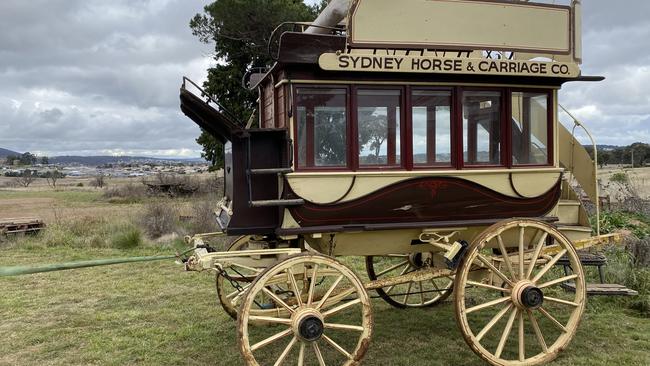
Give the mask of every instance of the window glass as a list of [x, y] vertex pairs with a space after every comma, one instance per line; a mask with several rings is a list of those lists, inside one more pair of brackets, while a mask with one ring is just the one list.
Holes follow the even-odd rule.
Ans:
[[297, 126], [298, 142], [298, 167], [343, 167], [347, 165], [347, 126], [346, 89], [336, 89], [316, 88], [312, 89], [298, 88], [296, 94], [296, 103], [297, 107], [296, 116], [298, 122]]
[[417, 166], [450, 165], [451, 161], [451, 92], [441, 91], [414, 90], [412, 93], [412, 103], [411, 107], [412, 119], [413, 163]]
[[549, 159], [548, 150], [548, 95], [543, 93], [512, 92], [512, 118], [511, 122], [512, 138], [512, 159], [513, 165], [519, 165], [534, 164], [538, 165], [547, 164]]
[[400, 125], [400, 110], [401, 92], [397, 90], [367, 90], [359, 89], [357, 96], [358, 107], [357, 111], [359, 158], [359, 165], [363, 166], [374, 165], [394, 166], [401, 164], [400, 143], [401, 138]]
[[502, 165], [501, 152], [502, 148], [501, 143], [501, 92], [480, 92], [463, 92], [463, 157], [465, 165]]

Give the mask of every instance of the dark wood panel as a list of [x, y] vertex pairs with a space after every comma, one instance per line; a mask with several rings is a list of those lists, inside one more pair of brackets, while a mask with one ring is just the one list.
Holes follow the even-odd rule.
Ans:
[[[293, 217], [302, 226], [333, 225], [360, 225], [386, 223], [406, 223], [440, 221], [498, 219], [514, 217], [541, 217], [552, 209], [560, 197], [560, 181], [551, 189], [538, 197], [530, 198], [515, 198], [504, 195], [478, 184], [462, 179], [447, 177], [423, 177], [400, 182], [349, 202], [329, 205], [318, 204], [309, 202], [302, 206], [289, 208]], [[292, 198], [301, 198], [292, 192], [288, 195]], [[315, 185], [320, 184], [314, 180]]]

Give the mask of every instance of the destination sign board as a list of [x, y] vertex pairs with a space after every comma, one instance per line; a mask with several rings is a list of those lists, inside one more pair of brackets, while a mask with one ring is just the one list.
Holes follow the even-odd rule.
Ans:
[[498, 59], [456, 58], [447, 58], [424, 56], [376, 55], [324, 53], [319, 57], [319, 65], [323, 70], [338, 71], [391, 72], [414, 73], [465, 74], [486, 75], [499, 75], [573, 78], [580, 75], [580, 69], [576, 63]]

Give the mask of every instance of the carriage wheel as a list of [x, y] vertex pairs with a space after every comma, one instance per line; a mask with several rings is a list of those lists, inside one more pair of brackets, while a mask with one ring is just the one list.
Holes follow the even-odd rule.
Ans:
[[[217, 297], [225, 312], [231, 317], [236, 320], [239, 307], [245, 291], [250, 285], [250, 281], [237, 281], [235, 286], [221, 274], [217, 273], [216, 278], [216, 283]], [[257, 271], [247, 268], [236, 268], [232, 269], [225, 269], [232, 278], [241, 280], [244, 277], [255, 278], [261, 270]], [[231, 243], [227, 251], [234, 251], [247, 250], [250, 238], [250, 236], [241, 236]]]
[[[524, 219], [512, 219], [495, 224], [487, 229], [475, 239], [462, 261], [455, 277], [455, 310], [457, 322], [466, 341], [475, 353], [493, 365], [536, 365], [551, 361], [565, 348], [574, 336], [585, 306], [585, 280], [580, 260], [571, 242], [560, 231], [545, 223]], [[568, 258], [574, 271], [572, 275], [566, 275], [554, 264], [564, 256]], [[563, 291], [561, 284], [572, 281], [575, 285], [576, 292]], [[554, 245], [553, 250], [544, 247], [548, 245]]]
[[[452, 293], [453, 281], [453, 276], [436, 278], [426, 281], [419, 281], [381, 288], [376, 290], [379, 296], [385, 301], [391, 305], [398, 308], [413, 308], [434, 306], [442, 302]], [[406, 274], [420, 269], [425, 267], [422, 258], [422, 253], [416, 253], [412, 254], [392, 254], [384, 256], [366, 256], [366, 267], [369, 278], [372, 281], [383, 278], [387, 278]]]
[[[331, 258], [320, 255], [306, 253], [290, 257], [266, 270], [252, 283], [243, 300], [238, 319], [239, 343], [241, 352], [248, 365], [279, 365], [284, 363], [302, 365], [310, 364], [329, 365], [358, 365], [367, 350], [372, 330], [372, 315], [369, 297], [360, 280], [350, 269]], [[277, 306], [285, 311], [256, 315], [254, 303], [263, 295], [271, 297]], [[282, 281], [291, 288], [294, 296], [288, 302], [268, 288]], [[294, 294], [302, 293], [295, 278], [303, 278], [308, 289], [301, 297]]]

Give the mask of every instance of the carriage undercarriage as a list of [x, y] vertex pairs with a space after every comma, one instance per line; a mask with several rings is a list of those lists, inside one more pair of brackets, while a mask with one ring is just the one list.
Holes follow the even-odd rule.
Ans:
[[[370, 293], [375, 291], [388, 303], [401, 309], [433, 306], [452, 296], [455, 316], [461, 333], [472, 350], [489, 363], [497, 365], [528, 365], [545, 363], [553, 359], [572, 339], [585, 307], [585, 276], [576, 250], [619, 241], [619, 235], [601, 235], [574, 243], [553, 226], [539, 219], [514, 218], [501, 221], [482, 230], [468, 246], [453, 239], [466, 228], [446, 228], [440, 231], [422, 230], [421, 244], [410, 253], [383, 253], [366, 257], [366, 268], [370, 281], [364, 283], [356, 273], [329, 253], [316, 251], [302, 240], [267, 241], [260, 237], [244, 236], [237, 239], [227, 252], [213, 252], [205, 243], [206, 236], [197, 236], [187, 239], [197, 249], [186, 263], [186, 270], [215, 272], [218, 298], [226, 312], [236, 319], [242, 355], [249, 365], [286, 364], [353, 365], [360, 362], [369, 346], [373, 328]], [[572, 273], [567, 275], [555, 265], [562, 258], [570, 262]], [[574, 291], [565, 290], [568, 283]]]

